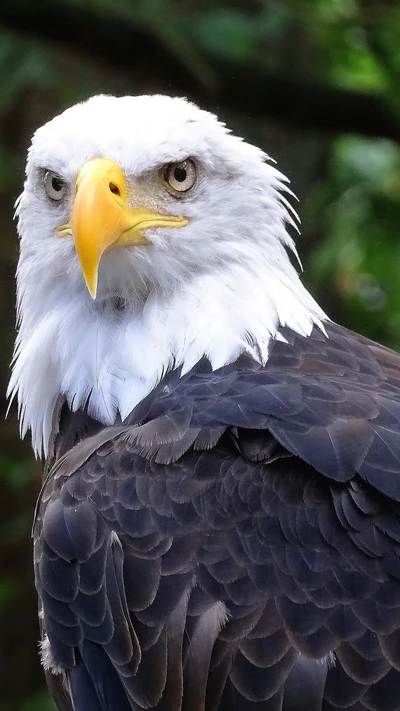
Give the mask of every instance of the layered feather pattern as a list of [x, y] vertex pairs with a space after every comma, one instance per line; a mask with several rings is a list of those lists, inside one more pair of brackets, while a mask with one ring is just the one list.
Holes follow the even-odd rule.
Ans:
[[59, 708], [77, 711], [122, 711], [148, 709], [167, 711], [338, 711], [396, 711], [400, 705], [400, 356], [333, 324], [326, 323], [326, 335], [316, 327], [309, 338], [282, 328], [264, 367], [247, 355], [215, 371], [203, 359], [187, 374], [172, 370], [124, 422], [104, 428], [83, 412], [73, 413], [61, 405], [60, 426], [39, 504], [34, 530], [36, 581], [41, 603], [48, 675], [64, 670], [59, 676]]

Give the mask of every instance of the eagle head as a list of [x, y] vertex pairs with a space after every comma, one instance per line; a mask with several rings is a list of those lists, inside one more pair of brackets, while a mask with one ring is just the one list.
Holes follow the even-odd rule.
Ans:
[[216, 117], [184, 99], [161, 96], [116, 97], [97, 96], [66, 110], [36, 131], [29, 151], [24, 189], [17, 205], [18, 227], [21, 243], [17, 276], [19, 332], [9, 394], [18, 396], [22, 433], [30, 427], [36, 452], [47, 451], [54, 406], [61, 395], [72, 409], [86, 408], [91, 416], [107, 424], [124, 417], [149, 392], [168, 369], [179, 366], [184, 373], [205, 355], [216, 369], [246, 351], [262, 362], [268, 358], [268, 344], [283, 324], [307, 334], [324, 315], [302, 285], [286, 251], [296, 249], [286, 227], [297, 219], [285, 196], [289, 191], [285, 177], [272, 166], [262, 151], [230, 133]]

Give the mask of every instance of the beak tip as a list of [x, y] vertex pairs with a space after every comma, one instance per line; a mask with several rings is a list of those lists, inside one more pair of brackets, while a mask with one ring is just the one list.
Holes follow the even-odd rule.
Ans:
[[97, 273], [94, 278], [89, 280], [90, 279], [85, 279], [86, 285], [87, 288], [92, 299], [92, 300], [96, 300], [97, 292], [97, 282], [98, 284]]

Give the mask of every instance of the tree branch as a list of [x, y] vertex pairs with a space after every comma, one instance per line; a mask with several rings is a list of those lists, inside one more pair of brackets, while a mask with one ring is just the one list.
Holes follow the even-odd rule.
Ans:
[[79, 53], [89, 53], [117, 68], [133, 72], [135, 76], [168, 93], [184, 94], [208, 106], [218, 105], [221, 110], [234, 110], [254, 116], [265, 116], [293, 126], [324, 132], [351, 133], [400, 140], [400, 121], [381, 97], [373, 94], [351, 91], [299, 80], [291, 76], [281, 76], [265, 72], [261, 68], [237, 66], [213, 59], [212, 73], [204, 80], [179, 59], [179, 46], [176, 52], [160, 38], [129, 20], [118, 15], [111, 9], [100, 13], [89, 6], [81, 7], [59, 0], [17, 0], [3, 0], [0, 4], [0, 24], [19, 33], [25, 33], [45, 41], [64, 43]]

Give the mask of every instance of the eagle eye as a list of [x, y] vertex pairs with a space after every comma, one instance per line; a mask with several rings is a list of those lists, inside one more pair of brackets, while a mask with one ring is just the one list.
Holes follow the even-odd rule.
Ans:
[[48, 197], [53, 201], [61, 201], [66, 193], [66, 183], [58, 174], [51, 171], [46, 171], [44, 175], [44, 185], [45, 191]]
[[195, 185], [196, 179], [196, 167], [194, 161], [190, 159], [185, 160], [177, 163], [171, 163], [164, 166], [162, 170], [162, 178], [167, 187], [170, 188], [173, 194], [188, 192]]

